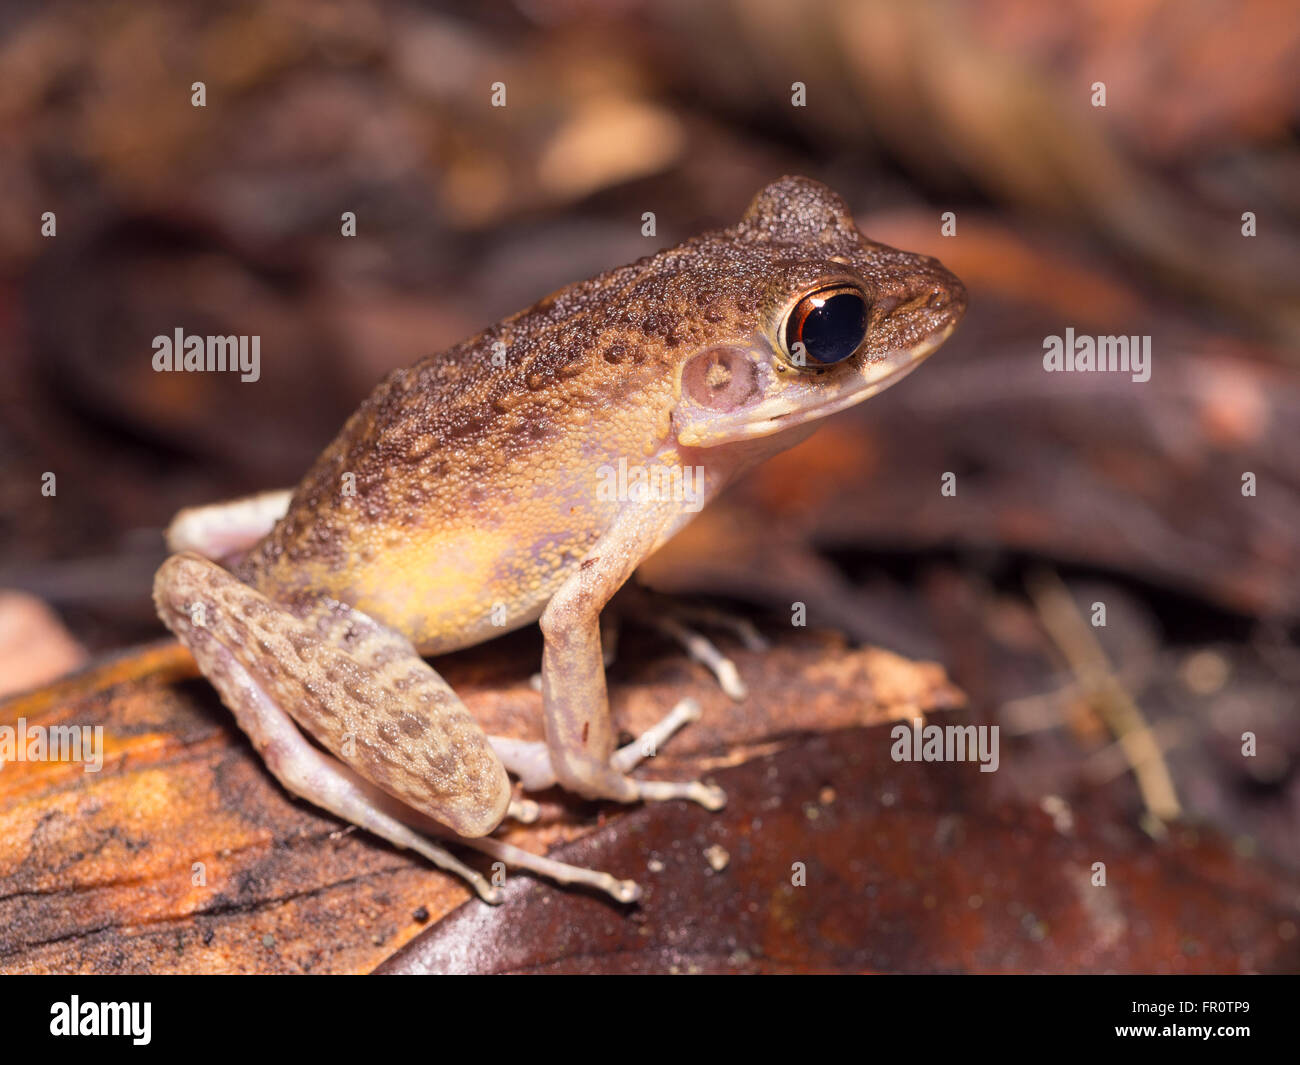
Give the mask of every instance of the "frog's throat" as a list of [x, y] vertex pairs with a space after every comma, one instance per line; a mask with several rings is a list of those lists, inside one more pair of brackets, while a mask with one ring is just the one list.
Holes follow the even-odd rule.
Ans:
[[889, 353], [885, 358], [866, 365], [856, 374], [828, 387], [826, 397], [814, 403], [800, 404], [783, 397], [769, 399], [743, 412], [737, 412], [737, 417], [703, 426], [685, 426], [678, 433], [678, 442], [686, 446], [707, 447], [765, 437], [830, 415], [854, 405], [902, 380], [943, 344], [955, 329], [958, 322], [953, 321], [912, 348]]

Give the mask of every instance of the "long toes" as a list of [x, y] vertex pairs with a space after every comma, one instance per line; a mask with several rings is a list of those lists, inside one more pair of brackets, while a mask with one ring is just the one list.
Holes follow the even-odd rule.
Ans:
[[726, 795], [722, 788], [699, 781], [679, 782], [638, 780], [637, 785], [640, 799], [651, 801], [669, 801], [679, 799], [684, 799], [695, 802], [711, 811], [718, 811], [726, 805]]
[[743, 700], [747, 695], [747, 689], [734, 662], [728, 657], [708, 638], [671, 617], [662, 617], [654, 620], [653, 625], [680, 644], [690, 657], [711, 671], [725, 693], [734, 700]]

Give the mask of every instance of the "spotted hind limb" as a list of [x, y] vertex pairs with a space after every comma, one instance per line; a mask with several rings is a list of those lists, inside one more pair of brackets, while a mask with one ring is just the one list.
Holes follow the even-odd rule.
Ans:
[[[302, 617], [285, 610], [210, 561], [189, 553], [169, 557], [155, 578], [154, 599], [163, 620], [191, 652], [273, 774], [291, 792], [403, 848], [409, 848], [468, 881], [486, 902], [500, 902], [501, 891], [408, 821], [426, 817], [442, 827], [435, 833], [562, 882], [585, 884], [626, 902], [640, 892], [635, 883], [540, 857], [485, 837], [510, 812], [528, 809], [513, 799], [506, 771], [463, 704], [404, 638], [345, 604], [324, 600]], [[327, 750], [322, 752], [303, 736], [305, 730]]]

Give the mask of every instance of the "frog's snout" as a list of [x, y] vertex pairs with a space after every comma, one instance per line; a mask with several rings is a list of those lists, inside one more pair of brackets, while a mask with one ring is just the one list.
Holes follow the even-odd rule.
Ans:
[[955, 326], [965, 314], [968, 306], [968, 294], [965, 286], [961, 280], [951, 273], [936, 260], [931, 260], [935, 268], [943, 275], [933, 283], [931, 301], [931, 305], [935, 310], [946, 314], [951, 324]]
[[880, 302], [881, 317], [874, 327], [874, 346], [894, 354], [897, 361], [909, 362], [916, 356], [924, 357], [938, 348], [951, 334], [964, 316], [968, 305], [968, 295], [964, 284], [935, 258], [918, 255], [916, 268], [910, 272], [899, 289]]
[[918, 268], [907, 277], [905, 284], [905, 294], [900, 302], [919, 311], [933, 315], [945, 315], [954, 323], [964, 315], [968, 301], [968, 294], [963, 282], [937, 259], [931, 256], [917, 256]]

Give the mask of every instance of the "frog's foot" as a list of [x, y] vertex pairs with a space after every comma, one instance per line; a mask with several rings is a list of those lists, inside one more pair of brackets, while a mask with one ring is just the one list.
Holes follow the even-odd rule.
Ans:
[[661, 633], [681, 646], [689, 656], [713, 673], [723, 691], [737, 702], [747, 697], [747, 689], [734, 662], [694, 626], [704, 626], [730, 631], [749, 651], [760, 652], [770, 648], [768, 643], [749, 619], [715, 608], [683, 602], [639, 586], [629, 585], [622, 589], [602, 616], [602, 639], [607, 667], [612, 663], [617, 631], [609, 622], [611, 616], [631, 619]]
[[[604, 764], [591, 760], [572, 758], [556, 774], [560, 787], [590, 799], [624, 802], [687, 800], [698, 804], [711, 811], [721, 810], [726, 805], [726, 794], [721, 788], [701, 781], [672, 781], [646, 780], [630, 776], [612, 761]], [[639, 760], [642, 756], [639, 740], [614, 753], [615, 759], [625, 755], [627, 760]]]
[[[525, 790], [538, 791], [556, 786], [558, 781], [547, 744], [541, 741], [525, 741], [507, 737], [489, 736], [488, 740], [506, 768], [517, 776]], [[680, 701], [663, 719], [637, 738], [615, 752], [610, 761], [610, 768], [618, 774], [627, 774], [645, 759], [653, 757], [661, 745], [683, 726], [701, 718], [701, 707], [695, 699], [687, 698]], [[725, 793], [719, 788], [696, 781], [686, 782], [642, 781], [632, 779], [638, 791], [636, 798], [648, 800], [688, 799], [713, 810], [721, 809], [725, 802]]]

